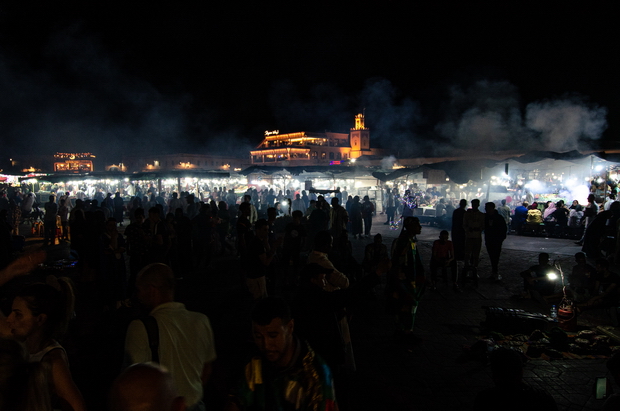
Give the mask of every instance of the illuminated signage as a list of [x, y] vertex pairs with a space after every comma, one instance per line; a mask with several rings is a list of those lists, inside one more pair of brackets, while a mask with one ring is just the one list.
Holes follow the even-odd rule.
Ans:
[[91, 153], [56, 153], [53, 158], [62, 159], [67, 159], [71, 160], [83, 158], [95, 158], [95, 156]]
[[341, 161], [339, 160], [333, 160], [335, 161], [330, 161], [330, 165], [340, 165], [341, 163]]
[[265, 133], [265, 136], [276, 135], [280, 134], [279, 133], [279, 130], [277, 130], [267, 131], [267, 130], [263, 133]]

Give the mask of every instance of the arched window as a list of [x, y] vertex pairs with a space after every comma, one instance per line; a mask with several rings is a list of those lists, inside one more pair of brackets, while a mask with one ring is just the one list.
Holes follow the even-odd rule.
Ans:
[[337, 153], [336, 154], [336, 158], [337, 160], [341, 160], [342, 156], [341, 158], [341, 153], [339, 152]]
[[326, 152], [322, 152], [321, 155], [321, 159], [326, 159]]
[[334, 154], [335, 153], [331, 152], [329, 154], [329, 159], [332, 160], [334, 159]]
[[318, 155], [318, 152], [317, 151], [313, 151], [311, 155], [312, 160], [313, 159], [317, 159]]

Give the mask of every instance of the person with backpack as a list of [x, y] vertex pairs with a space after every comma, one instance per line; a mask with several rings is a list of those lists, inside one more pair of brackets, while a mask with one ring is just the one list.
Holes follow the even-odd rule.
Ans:
[[216, 355], [213, 334], [209, 319], [204, 314], [187, 310], [183, 304], [174, 301], [175, 295], [175, 281], [172, 269], [165, 264], [154, 263], [145, 267], [138, 275], [136, 283], [138, 298], [150, 312], [150, 323], [139, 319], [131, 322], [128, 328], [125, 343], [126, 356], [130, 364], [153, 361], [159, 363], [169, 371], [179, 394], [185, 398], [189, 410], [202, 409], [203, 386], [208, 382]]

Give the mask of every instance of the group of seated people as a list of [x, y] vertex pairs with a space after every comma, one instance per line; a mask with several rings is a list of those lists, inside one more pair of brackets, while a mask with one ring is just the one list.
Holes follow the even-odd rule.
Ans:
[[594, 268], [587, 263], [586, 256], [583, 252], [577, 252], [575, 256], [575, 264], [566, 279], [562, 278], [562, 274], [555, 265], [551, 264], [547, 253], [539, 253], [539, 263], [520, 273], [523, 280], [523, 298], [531, 298], [543, 303], [558, 304], [565, 298], [573, 302], [579, 311], [597, 308], [617, 307], [620, 303], [620, 276], [610, 270], [610, 264], [608, 260], [603, 258], [597, 259]]
[[576, 236], [581, 236], [583, 213], [583, 208], [575, 199], [569, 208], [562, 199], [556, 203], [548, 200], [542, 208], [539, 203], [535, 202], [531, 204], [525, 202], [515, 208], [512, 223], [512, 228], [519, 234], [527, 232], [538, 234], [544, 230], [548, 235], [560, 237], [569, 236], [573, 231]]

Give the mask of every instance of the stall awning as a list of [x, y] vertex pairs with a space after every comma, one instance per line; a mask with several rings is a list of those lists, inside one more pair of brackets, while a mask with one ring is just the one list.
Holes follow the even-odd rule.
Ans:
[[140, 172], [126, 175], [131, 180], [148, 180], [165, 179], [186, 178], [209, 179], [215, 179], [230, 178], [230, 172], [209, 171], [203, 170], [162, 170], [160, 171], [156, 171]]
[[245, 176], [255, 173], [262, 173], [268, 175], [280, 172], [284, 173], [288, 173], [292, 175], [299, 175], [305, 173], [321, 173], [334, 175], [335, 174], [339, 174], [352, 171], [350, 167], [342, 166], [296, 166], [292, 167], [272, 166], [255, 165], [247, 168], [239, 173]]
[[412, 168], [401, 168], [389, 173], [376, 172], [372, 173], [374, 177], [384, 182], [389, 181], [411, 174], [420, 173], [428, 169], [444, 171], [451, 181], [460, 184], [465, 184], [471, 180], [476, 181], [481, 179], [481, 170], [486, 167], [492, 167], [499, 163], [494, 160], [481, 159], [481, 160], [448, 161], [428, 164]]
[[[97, 172], [74, 174], [65, 174], [61, 173], [51, 174], [34, 178], [52, 183], [87, 180], [119, 180], [127, 178], [132, 181], [139, 180], [151, 180], [164, 179], [187, 178], [210, 179], [216, 179], [229, 178], [231, 173], [225, 172], [208, 171], [194, 170], [170, 170], [166, 171], [140, 172], [131, 174], [119, 172]], [[21, 179], [32, 178], [34, 177], [24, 177]]]

